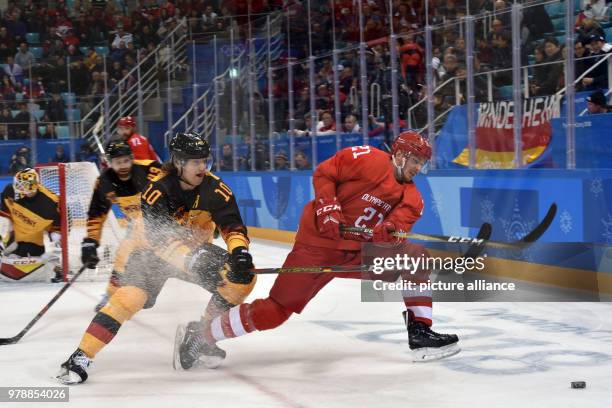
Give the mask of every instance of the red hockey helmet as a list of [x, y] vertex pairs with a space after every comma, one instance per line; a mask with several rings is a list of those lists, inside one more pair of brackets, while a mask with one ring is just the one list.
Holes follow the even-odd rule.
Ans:
[[128, 127], [135, 128], [136, 126], [136, 124], [134, 118], [131, 116], [126, 116], [119, 119], [118, 124], [119, 127]]
[[425, 139], [418, 133], [414, 131], [404, 131], [398, 135], [393, 144], [391, 150], [392, 155], [399, 151], [405, 154], [410, 154], [429, 160], [431, 159], [432, 149], [430, 144], [427, 139]]

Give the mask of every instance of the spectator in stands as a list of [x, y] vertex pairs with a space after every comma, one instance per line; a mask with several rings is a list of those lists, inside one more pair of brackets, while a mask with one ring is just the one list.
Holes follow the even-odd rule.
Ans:
[[421, 79], [421, 74], [423, 70], [424, 60], [424, 56], [425, 54], [423, 50], [414, 40], [414, 35], [407, 35], [406, 37], [398, 39], [399, 57], [401, 63], [402, 75], [407, 85], [414, 89]]
[[50, 75], [53, 80], [57, 92], [67, 92], [67, 82], [68, 74], [64, 56], [55, 58], [55, 66], [50, 69]]
[[232, 145], [230, 144], [224, 144], [222, 147], [222, 154], [221, 163], [220, 167], [221, 171], [232, 171], [233, 169], [233, 154]]
[[[505, 32], [498, 35], [494, 35], [492, 38], [492, 60], [491, 67], [496, 70], [500, 70], [507, 69], [512, 67], [512, 52], [510, 36]], [[506, 86], [512, 84], [512, 75], [511, 71], [502, 71], [494, 74], [495, 86]]]
[[317, 87], [317, 92], [315, 102], [315, 108], [320, 111], [324, 111], [328, 110], [333, 109], [333, 99], [331, 96], [329, 88], [327, 84], [323, 83]]
[[158, 44], [160, 40], [158, 35], [154, 32], [153, 33], [149, 25], [144, 25], [141, 32], [137, 37], [138, 42], [140, 46], [140, 47], [144, 47], [148, 44], [151, 43]]
[[23, 78], [23, 71], [22, 67], [14, 62], [14, 58], [12, 56], [8, 56], [6, 60], [6, 64], [4, 66], [4, 71], [9, 77], [13, 85], [22, 82]]
[[533, 96], [545, 95], [547, 91], [548, 70], [548, 65], [539, 65], [545, 63], [545, 48], [543, 44], [541, 44], [535, 47], [534, 54], [535, 65], [533, 68], [533, 77], [530, 83], [530, 91]]
[[289, 170], [289, 163], [288, 158], [285, 152], [281, 150], [276, 154], [275, 159], [275, 170]]
[[588, 46], [591, 36], [601, 36], [605, 38], [605, 33], [602, 27], [598, 22], [591, 18], [584, 18], [577, 29], [577, 34], [578, 40], [582, 41], [582, 43]]
[[15, 42], [19, 43], [25, 40], [25, 36], [27, 31], [27, 28], [24, 22], [20, 20], [19, 15], [19, 11], [12, 13], [8, 14], [8, 16], [6, 24], [8, 32], [15, 41]]
[[65, 112], [66, 106], [64, 101], [61, 97], [59, 93], [53, 93], [51, 100], [47, 104], [45, 112], [45, 121], [52, 122], [62, 122], [66, 121], [66, 114]]
[[587, 99], [587, 107], [588, 113], [592, 115], [597, 114], [610, 113], [612, 110], [612, 108], [607, 105], [607, 99], [605, 95], [602, 91], [599, 90], [592, 93]]
[[110, 57], [111, 61], [123, 61], [127, 51], [127, 49], [124, 42], [120, 41], [117, 47], [114, 47], [110, 53]]
[[[581, 58], [586, 57], [588, 51], [584, 45], [581, 40], [577, 40], [574, 47], [575, 55], [575, 78], [577, 78], [585, 72], [588, 68], [587, 61]], [[582, 83], [577, 84], [577, 88], [581, 89]]]
[[310, 165], [307, 157], [304, 152], [300, 151], [299, 151], [295, 153], [294, 160], [296, 170], [309, 170], [311, 166]]
[[0, 29], [0, 61], [5, 61], [8, 55], [13, 55], [14, 45], [14, 41], [7, 31], [6, 27], [2, 26]]
[[545, 57], [542, 61], [549, 64], [542, 66], [542, 71], [540, 74], [540, 81], [536, 82], [536, 86], [534, 89], [534, 94], [542, 96], [545, 95], [552, 95], [558, 90], [560, 81], [563, 81], [563, 64], [561, 63], [562, 53], [556, 38], [552, 37], [548, 37], [544, 43], [544, 51]]
[[89, 71], [82, 61], [77, 61], [70, 64], [71, 84], [71, 89], [76, 95], [80, 97], [85, 95], [87, 91], [89, 81], [91, 76]]
[[603, 48], [606, 46], [604, 37], [596, 35], [592, 35], [589, 39], [590, 52], [588, 54], [589, 58], [586, 62], [587, 70], [594, 67], [586, 76], [582, 80], [583, 89], [587, 90], [606, 89], [608, 88], [607, 64], [605, 62], [593, 67], [603, 58], [604, 58], [607, 53]]
[[324, 111], [321, 115], [321, 121], [318, 122], [317, 127], [317, 135], [319, 136], [323, 135], [336, 134], [336, 126], [333, 115], [330, 111]]
[[543, 38], [544, 34], [554, 32], [554, 27], [548, 13], [543, 4], [533, 5], [531, 4], [527, 7], [522, 7], [522, 18], [521, 23], [523, 46], [529, 50], [530, 52], [533, 47], [531, 44]]
[[118, 26], [117, 31], [113, 40], [111, 44], [111, 47], [115, 49], [120, 48], [120, 44], [123, 43], [124, 49], [127, 45], [127, 44], [132, 42], [133, 38], [132, 34], [125, 31], [123, 26]]
[[41, 136], [41, 138], [46, 139], [57, 139], [58, 137], [55, 125], [54, 123], [47, 123], [45, 127], [45, 131], [44, 132]]
[[15, 139], [15, 129], [12, 124], [14, 121], [11, 111], [8, 107], [5, 106], [0, 113], [0, 122], [3, 126], [1, 134], [5, 140], [10, 139]]
[[297, 124], [295, 128], [295, 135], [298, 136], [309, 136], [312, 129], [312, 117], [310, 116], [310, 112], [306, 112], [304, 116], [304, 120], [301, 124]]
[[489, 32], [487, 36], [487, 41], [490, 46], [494, 44], [493, 43], [494, 37], [502, 35], [508, 35], [507, 27], [504, 27], [504, 23], [499, 19], [494, 19], [491, 24], [491, 29]]
[[14, 119], [15, 125], [17, 131], [16, 138], [28, 138], [30, 134], [30, 122], [32, 119], [35, 123], [35, 118], [33, 118], [28, 110], [28, 107], [26, 103], [18, 103], [19, 111]]
[[349, 114], [345, 116], [344, 125], [344, 132], [347, 133], [359, 134], [361, 133], [361, 129], [356, 116], [353, 114]]
[[67, 163], [70, 161], [69, 157], [65, 154], [65, 150], [63, 145], [57, 145], [55, 149], [55, 155], [48, 161], [51, 163]]
[[345, 65], [347, 66], [342, 66], [339, 76], [339, 89], [343, 94], [348, 95], [350, 91], [351, 86], [353, 82], [353, 68], [349, 65]]
[[600, 21], [608, 20], [607, 12], [608, 8], [606, 5], [606, 0], [584, 0], [583, 3], [584, 7], [582, 13], [584, 17]]
[[202, 21], [204, 30], [207, 31], [213, 30], [216, 23], [218, 17], [217, 13], [214, 12], [213, 7], [211, 4], [207, 5], [202, 15]]
[[21, 146], [11, 158], [9, 166], [9, 174], [13, 175], [20, 171], [21, 171], [32, 166], [30, 162], [30, 149], [25, 146]]
[[443, 82], [452, 77], [456, 76], [456, 72], [458, 67], [458, 63], [457, 58], [454, 54], [450, 53], [446, 53], [443, 58], [443, 63], [439, 67], [437, 71], [438, 77], [440, 82]]
[[15, 90], [10, 78], [7, 74], [4, 74], [2, 78], [2, 82], [0, 84], [0, 94], [3, 100], [15, 100]]
[[34, 55], [29, 51], [28, 45], [25, 42], [20, 44], [19, 49], [14, 58], [15, 64], [21, 66], [24, 70], [28, 70], [30, 66], [34, 63], [35, 59]]

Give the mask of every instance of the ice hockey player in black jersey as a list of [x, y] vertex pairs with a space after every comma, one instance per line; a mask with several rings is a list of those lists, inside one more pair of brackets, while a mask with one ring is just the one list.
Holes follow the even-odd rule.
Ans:
[[[63, 274], [59, 266], [60, 228], [60, 216], [57, 196], [41, 184], [37, 173], [34, 169], [28, 168], [19, 172], [14, 176], [13, 183], [6, 186], [1, 195], [0, 216], [7, 218], [9, 222], [9, 232], [5, 238], [5, 248], [2, 254], [2, 260], [0, 271], [4, 276], [14, 280], [33, 277], [35, 271], [48, 264], [56, 272], [51, 281], [56, 282], [63, 280]], [[49, 234], [52, 242], [57, 250], [49, 253], [45, 253], [44, 237], [45, 232]]]
[[[112, 340], [125, 321], [144, 308], [151, 308], [168, 278], [176, 278], [199, 285], [213, 294], [199, 322], [207, 322], [232, 306], [242, 303], [251, 291], [256, 280], [250, 270], [253, 266], [251, 257], [248, 251], [249, 240], [232, 191], [224, 182], [210, 172], [212, 162], [208, 142], [197, 133], [177, 133], [169, 143], [170, 161], [163, 165], [161, 173], [146, 186], [141, 196], [142, 230], [143, 235], [126, 263], [125, 271], [120, 278], [120, 286], [107, 303], [97, 314], [87, 329], [77, 349], [62, 366], [57, 378], [61, 383], [70, 384], [84, 382], [88, 377], [88, 368], [99, 351]], [[205, 360], [209, 358], [218, 361], [223, 358], [222, 351], [215, 347], [208, 347], [193, 347], [191, 351]], [[227, 247], [227, 251], [210, 243], [217, 226]]]
[[87, 234], [82, 243], [82, 262], [89, 268], [95, 268], [99, 261], [97, 250], [101, 242], [104, 223], [114, 203], [118, 206], [122, 214], [121, 220], [125, 225], [127, 239], [123, 239], [120, 243], [116, 254], [110, 279], [105, 296], [96, 308], [97, 312], [115, 292], [119, 284], [119, 274], [123, 273], [128, 256], [135, 247], [137, 234], [132, 234], [131, 230], [139, 227], [140, 214], [140, 196], [145, 185], [161, 172], [161, 166], [159, 162], [151, 160], [134, 160], [130, 146], [122, 140], [115, 140], [108, 144], [105, 151], [110, 167], [104, 170], [96, 181], [88, 212], [87, 227]]

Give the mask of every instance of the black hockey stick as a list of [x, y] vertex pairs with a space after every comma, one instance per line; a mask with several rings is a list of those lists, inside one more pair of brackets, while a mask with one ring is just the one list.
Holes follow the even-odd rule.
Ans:
[[[472, 238], [456, 236], [448, 236], [399, 232], [394, 232], [392, 235], [399, 238], [409, 238], [427, 241], [439, 241], [453, 243], [471, 243], [473, 248], [479, 246], [487, 246], [497, 248], [514, 249], [524, 247], [538, 240], [546, 231], [552, 222], [556, 214], [557, 209], [557, 205], [553, 203], [542, 220], [533, 230], [518, 241], [510, 242], [493, 241], [485, 238]], [[357, 227], [340, 226], [342, 231], [364, 233], [372, 234], [372, 229]]]
[[[255, 274], [280, 274], [303, 273], [344, 273], [367, 272], [370, 270], [365, 266], [354, 265], [356, 266], [323, 266], [301, 267], [272, 268], [252, 269], [251, 272]], [[472, 244], [462, 256], [462, 257], [473, 258], [477, 257], [484, 248], [482, 245], [476, 244]], [[491, 235], [492, 229], [490, 224], [484, 223], [478, 232], [477, 239], [482, 240], [487, 240]]]
[[86, 268], [84, 264], [77, 272], [72, 278], [69, 282], [65, 283], [58, 293], [45, 305], [42, 309], [28, 324], [22, 331], [15, 336], [10, 338], [0, 338], [0, 345], [14, 344], [18, 342], [36, 323], [49, 309], [66, 291], [82, 273]]

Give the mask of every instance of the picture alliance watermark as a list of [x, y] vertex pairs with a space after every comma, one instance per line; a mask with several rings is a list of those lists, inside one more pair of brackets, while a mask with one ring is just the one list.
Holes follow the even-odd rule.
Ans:
[[451, 257], [435, 257], [422, 255], [417, 257], [411, 256], [407, 254], [396, 254], [395, 256], [389, 257], [376, 257], [372, 258], [371, 269], [374, 274], [382, 274], [387, 271], [408, 271], [412, 274], [422, 271], [443, 271], [454, 272], [458, 274], [462, 274], [466, 272], [479, 272], [484, 270], [485, 266], [484, 262], [486, 258], [486, 254], [480, 257], [473, 258]]

